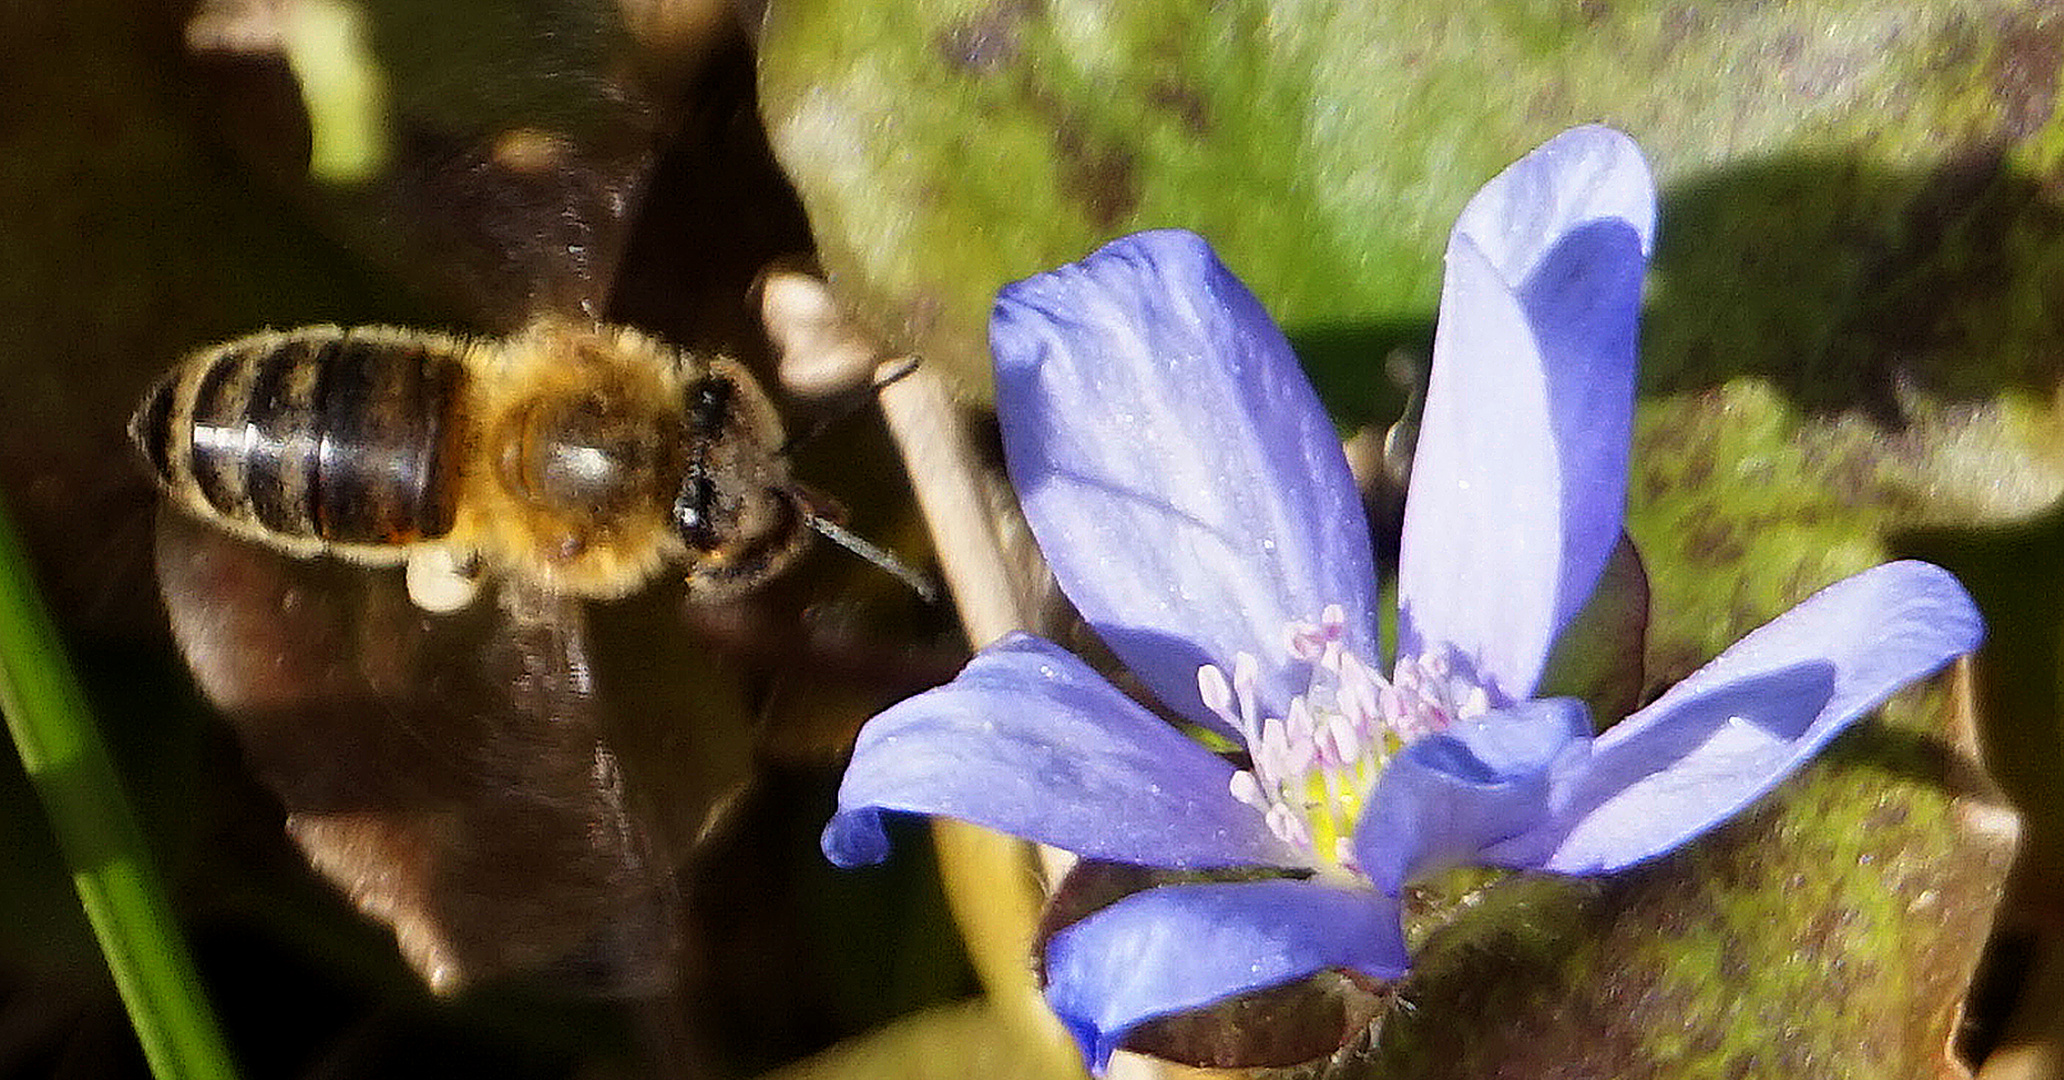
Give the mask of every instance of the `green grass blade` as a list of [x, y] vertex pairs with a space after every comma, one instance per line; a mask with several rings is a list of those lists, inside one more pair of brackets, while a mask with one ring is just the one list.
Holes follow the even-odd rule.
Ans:
[[29, 776], [43, 802], [79, 894], [154, 1075], [162, 1080], [234, 1077], [228, 1053], [169, 908], [164, 891], [99, 732], [94, 725], [4, 506], [0, 506], [0, 706]]

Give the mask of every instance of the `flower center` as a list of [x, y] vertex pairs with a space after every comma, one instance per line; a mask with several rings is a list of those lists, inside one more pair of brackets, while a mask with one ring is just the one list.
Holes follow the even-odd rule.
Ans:
[[1343, 645], [1345, 614], [1341, 605], [1328, 605], [1317, 623], [1291, 622], [1285, 629], [1285, 652], [1294, 669], [1307, 673], [1306, 690], [1292, 697], [1283, 716], [1264, 716], [1258, 704], [1259, 658], [1245, 651], [1235, 656], [1231, 676], [1212, 663], [1199, 667], [1198, 686], [1204, 703], [1245, 740], [1252, 766], [1234, 773], [1231, 794], [1262, 813], [1277, 837], [1312, 854], [1315, 864], [1354, 869], [1351, 839], [1363, 802], [1385, 764], [1404, 744], [1490, 709], [1487, 691], [1456, 671], [1444, 653], [1401, 658], [1389, 681]]

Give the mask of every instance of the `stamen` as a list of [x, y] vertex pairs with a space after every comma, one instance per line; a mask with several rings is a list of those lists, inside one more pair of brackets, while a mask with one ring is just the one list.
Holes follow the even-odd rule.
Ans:
[[1342, 651], [1335, 669], [1340, 680], [1339, 704], [1343, 713], [1352, 719], [1359, 735], [1367, 736], [1369, 726], [1379, 715], [1379, 686], [1383, 680], [1350, 653]]
[[1201, 665], [1196, 676], [1203, 705], [1245, 739], [1251, 767], [1233, 773], [1228, 790], [1237, 801], [1260, 810], [1271, 833], [1310, 854], [1316, 865], [1331, 864], [1353, 871], [1352, 834], [1367, 795], [1389, 757], [1413, 740], [1489, 710], [1498, 699], [1467, 674], [1467, 664], [1444, 651], [1401, 659], [1389, 681], [1347, 647], [1346, 614], [1342, 605], [1326, 605], [1316, 622], [1293, 621], [1284, 626], [1281, 659], [1307, 679], [1304, 690], [1283, 703], [1281, 716], [1264, 716], [1260, 699], [1261, 661], [1251, 653], [1235, 654], [1230, 679], [1218, 665]]
[[1278, 718], [1268, 718], [1263, 722], [1261, 743], [1254, 756], [1258, 775], [1272, 788], [1282, 786], [1307, 769], [1309, 755], [1308, 742], [1301, 746], [1291, 740], [1285, 721]]
[[1307, 757], [1319, 760], [1323, 751], [1314, 744], [1318, 729], [1305, 698], [1300, 696], [1292, 699], [1284, 726], [1285, 734], [1292, 754], [1300, 758]]
[[1223, 721], [1235, 732], [1242, 731], [1241, 721], [1231, 710], [1232, 690], [1223, 672], [1216, 665], [1206, 664], [1198, 669], [1198, 689], [1202, 701], [1213, 714]]
[[1346, 619], [1345, 608], [1337, 604], [1330, 604], [1322, 611], [1320, 620], [1324, 635], [1325, 646], [1319, 664], [1328, 671], [1336, 671], [1345, 652], [1343, 644]]
[[1254, 725], [1258, 722], [1257, 689], [1259, 677], [1259, 661], [1252, 653], [1240, 652], [1235, 657], [1232, 685], [1238, 701], [1238, 714], [1245, 722], [1244, 729], [1251, 741], [1258, 732]]
[[1305, 820], [1282, 804], [1275, 804], [1270, 807], [1265, 816], [1266, 823], [1278, 837], [1293, 845], [1309, 849], [1311, 845], [1311, 839]]
[[1285, 630], [1285, 651], [1293, 659], [1309, 663], [1317, 661], [1323, 654], [1325, 645], [1320, 627], [1303, 623], [1291, 623]]
[[1269, 804], [1254, 773], [1248, 770], [1238, 770], [1232, 776], [1229, 783], [1230, 793], [1235, 799], [1242, 803], [1264, 811], [1269, 808]]
[[1334, 764], [1341, 766], [1352, 766], [1359, 763], [1363, 755], [1362, 736], [1355, 723], [1343, 714], [1333, 714], [1328, 719], [1326, 730], [1330, 735]]

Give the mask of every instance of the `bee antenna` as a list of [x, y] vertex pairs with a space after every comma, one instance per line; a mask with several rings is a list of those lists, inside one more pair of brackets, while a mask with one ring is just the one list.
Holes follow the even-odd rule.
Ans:
[[905, 584], [926, 603], [936, 603], [939, 598], [937, 588], [929, 577], [903, 561], [892, 553], [874, 544], [827, 517], [812, 512], [806, 514], [804, 520], [809, 527], [839, 546], [884, 570]]
[[[849, 420], [866, 405], [868, 398], [855, 395], [846, 405], [815, 423], [805, 432], [789, 438], [777, 451], [777, 456], [786, 457], [801, 447], [813, 442], [832, 428]], [[884, 374], [878, 373], [868, 385], [870, 393], [875, 393], [909, 375], [921, 365], [921, 358], [913, 355], [904, 358], [901, 364]]]
[[900, 364], [884, 373], [878, 369], [870, 384], [870, 390], [877, 392], [903, 379], [916, 371], [922, 362], [921, 357], [914, 355], [903, 357]]

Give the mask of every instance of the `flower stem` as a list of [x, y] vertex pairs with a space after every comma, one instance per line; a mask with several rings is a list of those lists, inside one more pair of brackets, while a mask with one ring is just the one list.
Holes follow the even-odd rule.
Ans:
[[[982, 648], [1012, 631], [1032, 628], [1036, 608], [1026, 597], [1024, 558], [1014, 560], [999, 532], [995, 508], [985, 496], [976, 455], [951, 392], [938, 372], [922, 366], [880, 390], [880, 403], [933, 538], [945, 580], [972, 648]], [[1044, 898], [1036, 883], [1057, 880], [1069, 855], [968, 824], [941, 818], [932, 825], [942, 881], [973, 962], [988, 995], [1042, 1053], [1040, 1076], [1080, 1075], [1080, 1058], [1065, 1032], [1047, 1008], [1027, 963]], [[1032, 872], [1035, 849], [1045, 873]]]

